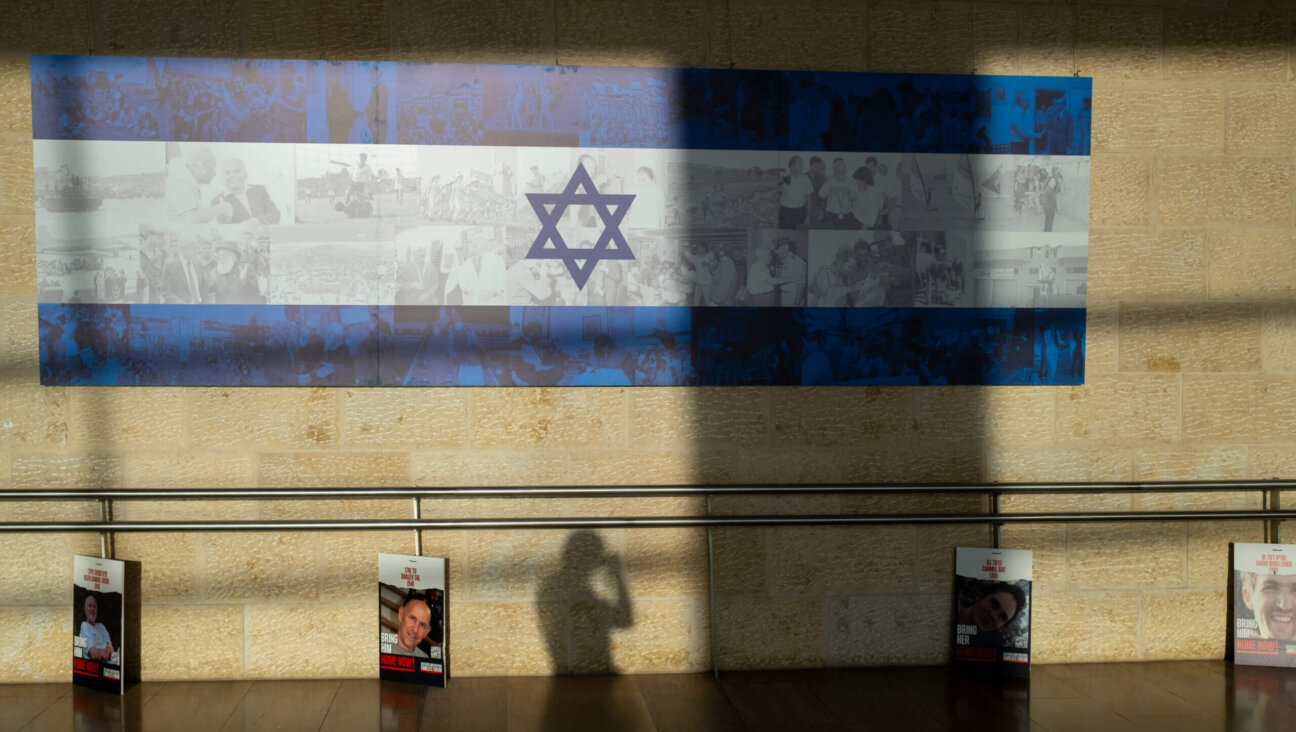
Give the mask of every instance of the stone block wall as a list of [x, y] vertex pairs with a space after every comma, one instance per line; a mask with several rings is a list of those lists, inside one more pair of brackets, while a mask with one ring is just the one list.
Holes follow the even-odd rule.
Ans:
[[[902, 0], [453, 0], [350, 3], [324, 1], [19, 0], [0, 38], [0, 489], [67, 487], [458, 485], [875, 481], [1106, 481], [1296, 477], [1296, 146], [1293, 11], [1281, 2], [961, 2]], [[46, 389], [37, 384], [35, 269], [28, 61], [31, 52], [692, 66], [1093, 76], [1094, 98], [1087, 380], [1079, 387], [758, 389]], [[121, 534], [116, 555], [144, 562], [143, 673], [148, 679], [374, 676], [374, 553], [413, 551], [411, 532], [290, 534]], [[988, 542], [987, 528], [912, 527], [733, 529], [715, 531], [719, 663], [727, 668], [940, 663], [947, 659], [953, 546]], [[1261, 539], [1260, 523], [1027, 525], [1005, 529], [1006, 544], [1036, 550], [1034, 641], [1038, 663], [1221, 657], [1224, 649], [1228, 542]], [[426, 531], [425, 552], [451, 556], [452, 673], [468, 675], [599, 671], [608, 619], [599, 594], [563, 575], [566, 532]], [[622, 672], [683, 671], [710, 667], [705, 531], [619, 530], [599, 533], [620, 564], [631, 599], [631, 625], [611, 631], [610, 658]], [[63, 681], [68, 675], [71, 555], [98, 552], [96, 535], [0, 535], [0, 681]], [[121, 519], [407, 516], [409, 501], [318, 502], [120, 503]], [[425, 501], [425, 517], [695, 514], [707, 509], [696, 499]], [[716, 513], [971, 511], [982, 507], [975, 497], [716, 498]], [[1019, 497], [1004, 502], [1012, 510], [1258, 507], [1255, 495]], [[94, 506], [0, 503], [0, 515], [18, 520], [94, 518]]]

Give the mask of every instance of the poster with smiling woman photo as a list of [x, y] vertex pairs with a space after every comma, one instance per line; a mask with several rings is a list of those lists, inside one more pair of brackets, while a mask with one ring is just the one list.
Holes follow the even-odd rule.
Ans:
[[1233, 602], [1234, 659], [1237, 664], [1296, 667], [1296, 545], [1257, 544], [1235, 543], [1233, 547]]
[[956, 568], [953, 659], [956, 666], [980, 668], [997, 673], [1014, 676], [1029, 676], [1030, 646], [1030, 602], [1032, 571], [1032, 552], [1028, 550], [988, 549], [959, 547], [956, 551]]
[[447, 642], [446, 601], [446, 560], [442, 558], [388, 554], [379, 554], [379, 632], [380, 678], [442, 687], [446, 685]]

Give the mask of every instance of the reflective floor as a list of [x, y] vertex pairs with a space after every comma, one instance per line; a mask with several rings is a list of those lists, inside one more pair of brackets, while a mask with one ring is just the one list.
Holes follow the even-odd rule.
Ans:
[[1036, 666], [1029, 681], [979, 680], [942, 667], [724, 673], [719, 681], [701, 674], [557, 678], [536, 677], [454, 678], [447, 689], [431, 689], [374, 680], [266, 681], [142, 683], [122, 698], [67, 685], [0, 685], [0, 730], [212, 730], [449, 730], [453, 731], [582, 730], [989, 730], [1125, 732], [1131, 730], [1190, 732], [1197, 730], [1296, 730], [1296, 670], [1233, 666], [1221, 661]]

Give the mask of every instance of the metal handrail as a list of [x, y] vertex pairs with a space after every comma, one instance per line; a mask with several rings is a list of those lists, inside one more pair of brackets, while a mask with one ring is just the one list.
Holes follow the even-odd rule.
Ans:
[[1068, 494], [1136, 492], [1218, 492], [1296, 490], [1296, 480], [1249, 481], [1111, 482], [969, 484], [809, 484], [689, 485], [484, 487], [406, 487], [254, 488], [44, 489], [0, 491], [0, 501], [81, 500], [204, 500], [271, 499], [474, 498], [595, 497], [669, 497], [738, 494], [928, 494], [933, 493]]
[[1182, 511], [965, 514], [774, 515], [768, 516], [678, 516], [479, 519], [429, 519], [407, 520], [370, 519], [237, 521], [103, 521], [65, 522], [49, 521], [0, 523], [0, 532], [132, 532], [310, 530], [417, 530], [454, 529], [567, 529], [728, 527], [739, 526], [819, 526], [925, 524], [975, 524], [1235, 520], [1259, 520], [1296, 519], [1296, 511], [1233, 510], [1229, 511]]

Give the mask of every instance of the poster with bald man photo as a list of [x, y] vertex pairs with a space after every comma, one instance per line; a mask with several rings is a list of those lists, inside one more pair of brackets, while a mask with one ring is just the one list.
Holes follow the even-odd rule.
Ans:
[[1011, 676], [1028, 677], [1030, 668], [1030, 601], [1032, 574], [1032, 552], [1028, 550], [994, 549], [958, 547], [956, 551], [956, 562], [953, 661], [956, 667]]
[[379, 554], [379, 632], [380, 678], [444, 687], [446, 683], [447, 646], [446, 597], [446, 558], [389, 554]]
[[79, 555], [74, 557], [73, 576], [72, 648], [73, 684], [118, 694], [123, 693], [127, 684], [138, 680], [138, 654], [131, 641], [138, 637], [139, 583], [139, 563]]
[[1236, 664], [1296, 667], [1296, 545], [1234, 543], [1233, 548], [1233, 638], [1234, 660]]

